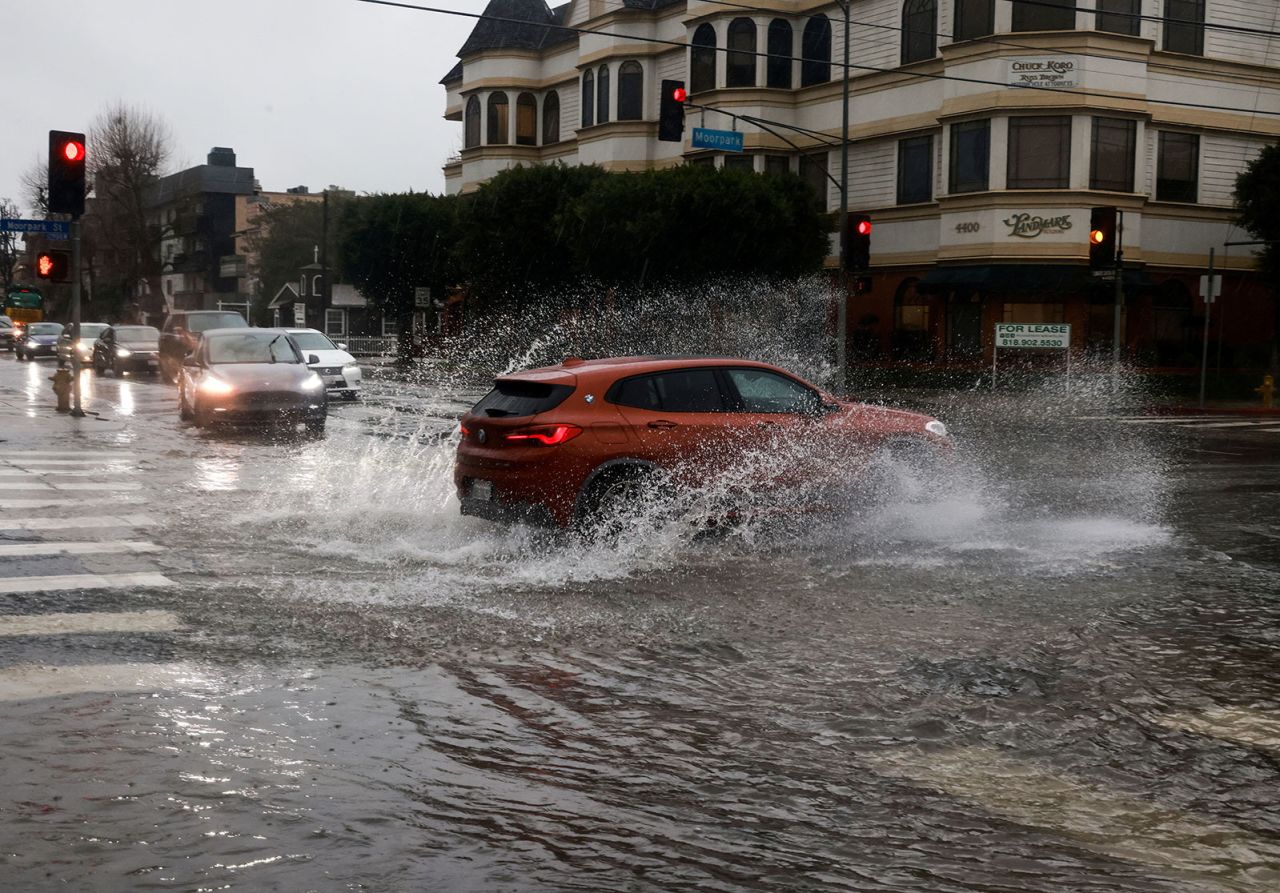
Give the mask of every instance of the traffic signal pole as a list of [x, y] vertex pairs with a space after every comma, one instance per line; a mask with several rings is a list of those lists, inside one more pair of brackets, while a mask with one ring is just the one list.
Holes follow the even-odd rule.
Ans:
[[1124, 301], [1123, 278], [1123, 210], [1117, 211], [1115, 241], [1116, 246], [1115, 259], [1113, 338], [1112, 391], [1113, 395], [1118, 393], [1121, 356], [1122, 328], [1122, 312]]
[[1205, 405], [1206, 377], [1211, 310], [1215, 298], [1214, 283], [1215, 248], [1210, 246], [1208, 261], [1208, 272], [1204, 298], [1205, 304], [1205, 312], [1199, 390], [1199, 408], [1203, 409]]
[[79, 215], [74, 215], [70, 223], [70, 233], [72, 245], [71, 271], [72, 275], [70, 318], [72, 332], [71, 351], [72, 386], [72, 403], [71, 416], [78, 418], [85, 417], [81, 400], [81, 359], [79, 347], [81, 314], [81, 228]]
[[842, 7], [844, 16], [842, 118], [840, 202], [839, 226], [840, 240], [839, 258], [840, 284], [837, 314], [836, 350], [837, 356], [837, 371], [840, 393], [844, 393], [848, 388], [847, 371], [848, 280], [846, 251], [848, 219], [849, 118], [850, 87], [849, 82], [851, 0], [843, 0]]

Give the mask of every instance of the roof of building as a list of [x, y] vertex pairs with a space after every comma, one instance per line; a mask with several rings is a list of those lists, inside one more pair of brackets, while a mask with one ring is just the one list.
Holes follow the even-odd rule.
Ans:
[[367, 307], [367, 301], [354, 285], [338, 283], [331, 286], [331, 307]]
[[575, 32], [563, 28], [571, 4], [567, 3], [553, 10], [542, 0], [490, 0], [484, 11], [484, 17], [479, 20], [457, 55], [462, 56], [483, 50], [502, 49], [523, 49], [538, 50], [575, 38]]
[[439, 82], [442, 85], [451, 83], [455, 81], [459, 81], [463, 79], [463, 64], [460, 60], [453, 67]]
[[252, 167], [234, 167], [204, 164], [161, 178], [154, 183], [149, 195], [149, 206], [162, 205], [183, 197], [199, 194], [223, 194], [250, 195], [254, 193], [254, 172]]
[[277, 292], [269, 304], [267, 309], [276, 309], [284, 305], [295, 302], [298, 298], [298, 292], [292, 283], [285, 283]]

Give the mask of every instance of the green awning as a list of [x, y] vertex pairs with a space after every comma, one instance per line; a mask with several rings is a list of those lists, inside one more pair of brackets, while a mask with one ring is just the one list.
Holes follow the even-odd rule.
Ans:
[[[954, 289], [970, 289], [987, 292], [1032, 292], [1058, 294], [1075, 294], [1110, 285], [1092, 274], [1087, 267], [1080, 265], [1053, 264], [958, 264], [937, 266], [919, 280], [917, 287], [920, 292], [939, 292]], [[1152, 283], [1141, 269], [1125, 269], [1124, 282], [1126, 288], [1149, 287]]]

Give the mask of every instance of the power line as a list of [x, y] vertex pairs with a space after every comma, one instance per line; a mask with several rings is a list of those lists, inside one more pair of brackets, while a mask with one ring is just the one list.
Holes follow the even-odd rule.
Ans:
[[[695, 49], [690, 42], [651, 37], [644, 37], [596, 28], [585, 28], [567, 25], [539, 23], [521, 19], [411, 4], [397, 0], [356, 0], [358, 2], [473, 19], [514, 24], [528, 28], [542, 28], [617, 38], [631, 42], [656, 44], [681, 49]], [[1030, 84], [1013, 84], [980, 78], [912, 71], [911, 76], [923, 79], [952, 81], [1021, 90], [1043, 91], [1061, 95], [1075, 95], [1091, 98], [1107, 98], [1130, 102], [1136, 97], [1121, 94], [1065, 88], [1043, 87]], [[1239, 113], [1252, 116], [1258, 114], [1280, 117], [1280, 111], [1262, 111], [1214, 104], [1158, 99], [1147, 97], [1141, 101], [1151, 104]], [[782, 56], [759, 51], [733, 50], [735, 54], [759, 57], [786, 58], [790, 60], [841, 68], [846, 66], [827, 59], [808, 58], [801, 56]], [[850, 63], [846, 68], [883, 73], [897, 73], [899, 69]], [[730, 49], [717, 46], [696, 48], [728, 53]]]
[[[869, 29], [935, 37], [959, 42], [954, 34], [940, 31], [929, 31], [867, 21], [851, 20], [849, 24]], [[706, 3], [744, 11], [774, 15], [785, 20], [788, 16], [775, 9], [756, 6], [731, 0], [702, 0]], [[1003, 47], [1044, 52], [1045, 47], [1012, 42], [994, 34], [980, 38], [986, 43]], [[1192, 74], [1203, 74], [1203, 70], [1183, 65], [1171, 64], [1162, 58], [1160, 68]], [[1087, 53], [1090, 58], [1107, 59], [1115, 61], [1132, 62], [1132, 57], [1104, 53], [1091, 50]], [[832, 21], [825, 13], [798, 13], [788, 17], [813, 20], [821, 18]], [[855, 35], [856, 41], [869, 43], [873, 40], [869, 36]], [[1092, 33], [1111, 34], [1120, 32], [1104, 31], [1093, 31]], [[1112, 13], [1096, 10], [1098, 14], [1112, 15]], [[772, 58], [783, 58], [777, 55], [765, 53]], [[1124, 75], [1137, 79], [1138, 75]]]

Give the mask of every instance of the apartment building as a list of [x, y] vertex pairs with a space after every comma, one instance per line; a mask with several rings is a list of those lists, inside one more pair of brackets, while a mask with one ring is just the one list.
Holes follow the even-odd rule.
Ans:
[[[1226, 366], [1256, 366], [1268, 352], [1275, 325], [1274, 298], [1252, 269], [1246, 234], [1232, 223], [1234, 178], [1263, 146], [1280, 138], [1280, 10], [1275, 0], [852, 0], [847, 34], [841, 5], [805, 0], [575, 0], [552, 9], [540, 0], [492, 0], [444, 80], [447, 118], [462, 124], [463, 149], [443, 166], [449, 193], [467, 193], [508, 166], [535, 163], [595, 164], [616, 172], [691, 163], [746, 167], [763, 174], [791, 171], [808, 180], [830, 211], [839, 209], [844, 49], [849, 42], [849, 210], [873, 218], [871, 292], [849, 297], [850, 338], [856, 355], [868, 360], [966, 365], [989, 361], [996, 322], [1070, 322], [1074, 349], [1106, 351], [1111, 343], [1115, 287], [1088, 273], [1089, 208], [1114, 205], [1123, 212], [1124, 343], [1127, 354], [1146, 366], [1185, 367], [1197, 363], [1205, 316], [1198, 285], [1212, 247], [1224, 282], [1210, 330]], [[699, 110], [688, 110], [684, 144], [657, 141], [658, 86], [663, 79], [684, 80]], [[691, 148], [694, 126], [743, 131], [745, 152], [728, 154]], [[724, 112], [770, 123], [756, 126]]]

